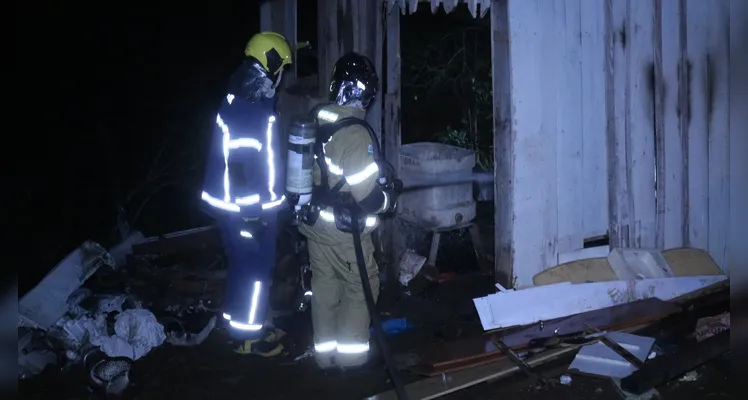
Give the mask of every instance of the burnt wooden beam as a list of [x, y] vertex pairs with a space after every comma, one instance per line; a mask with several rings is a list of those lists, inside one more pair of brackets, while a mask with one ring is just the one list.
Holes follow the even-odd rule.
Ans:
[[133, 255], [165, 255], [217, 248], [222, 246], [218, 230], [212, 225], [207, 227], [197, 228], [183, 231], [175, 232], [159, 236], [147, 238], [131, 247]]
[[[378, 61], [378, 47], [381, 47], [381, 41], [379, 37], [382, 33], [381, 15], [377, 15], [381, 10], [382, 3], [364, 0], [318, 0], [317, 10], [318, 14], [318, 63], [320, 96], [326, 98], [329, 90], [330, 76], [334, 63], [343, 55], [349, 52], [354, 51], [369, 57], [380, 70], [382, 61]], [[377, 132], [382, 124], [374, 122], [373, 126]]]
[[621, 379], [621, 389], [636, 394], [640, 394], [648, 390], [661, 385], [686, 373], [709, 361], [718, 357], [730, 351], [730, 333], [728, 329], [701, 342], [681, 349], [677, 354], [660, 356], [647, 362], [638, 370], [627, 377]]
[[291, 47], [294, 63], [284, 71], [283, 80], [283, 86], [288, 87], [292, 86], [297, 81], [297, 67], [295, 63], [297, 59], [296, 55], [297, 33], [298, 26], [297, 19], [297, 0], [265, 0], [260, 5], [260, 31], [272, 31], [282, 34], [286, 39]]
[[293, 63], [292, 65], [288, 67], [283, 76], [283, 86], [287, 88], [292, 86], [297, 82], [298, 76], [298, 60], [297, 53], [298, 31], [298, 20], [297, 16], [298, 4], [298, 0], [283, 0], [284, 25], [282, 33], [287, 40], [291, 48]]
[[495, 211], [494, 215], [495, 227], [494, 245], [495, 257], [495, 280], [508, 288], [514, 287], [514, 281], [513, 262], [514, 258], [513, 235], [513, 156], [515, 135], [510, 124], [511, 118], [510, 70], [509, 61], [509, 26], [507, 0], [493, 0], [490, 8], [492, 73], [494, 149], [494, 187]]
[[330, 74], [335, 61], [339, 57], [338, 44], [338, 32], [339, 24], [337, 16], [337, 0], [318, 0], [317, 11], [317, 17], [318, 21], [317, 30], [318, 78], [319, 96], [327, 100], [330, 80]]
[[[401, 45], [400, 28], [401, 17], [399, 5], [392, 8], [384, 9], [385, 29], [384, 61], [383, 76], [385, 81], [383, 98], [384, 102], [383, 116], [382, 137], [383, 148], [385, 157], [393, 166], [395, 172], [399, 177], [399, 157], [402, 140], [401, 135], [401, 68], [400, 43]], [[394, 268], [401, 254], [405, 251], [405, 246], [399, 233], [397, 221], [389, 218], [385, 224], [382, 234], [384, 249], [384, 254], [388, 255], [390, 265], [394, 267], [390, 273], [395, 274]]]

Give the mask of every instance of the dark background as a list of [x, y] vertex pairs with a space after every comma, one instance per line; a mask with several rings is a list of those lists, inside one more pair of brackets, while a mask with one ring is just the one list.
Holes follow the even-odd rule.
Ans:
[[[7, 122], [6, 151], [13, 162], [8, 190], [12, 203], [5, 208], [5, 247], [12, 256], [5, 268], [7, 278], [12, 276], [14, 268], [18, 274], [20, 295], [35, 285], [61, 259], [88, 238], [109, 246], [118, 242], [118, 214], [147, 236], [211, 223], [196, 209], [202, 176], [203, 148], [228, 79], [241, 58], [246, 41], [259, 29], [259, 2], [250, 0], [188, 3], [170, 0], [148, 2], [80, 3], [55, 1], [26, 3], [16, 8], [17, 75], [10, 77], [19, 94], [14, 113]], [[451, 15], [433, 15], [426, 3], [416, 14], [402, 17], [402, 52], [405, 65], [411, 58], [423, 60], [425, 48], [444, 47], [444, 51], [426, 61], [432, 74], [427, 79], [451, 76], [445, 59], [456, 51], [442, 43], [448, 25], [455, 32], [467, 27], [485, 30], [473, 40], [481, 43], [477, 53], [490, 64], [488, 18], [474, 20], [463, 5]], [[456, 91], [451, 83], [426, 92], [419, 85], [411, 84], [414, 72], [403, 66], [403, 141], [440, 140], [440, 135], [447, 126], [458, 126], [464, 117], [455, 105]], [[316, 41], [316, 0], [300, 1], [299, 40]], [[317, 73], [313, 53], [298, 61], [301, 75]], [[490, 83], [488, 75], [478, 77]]]

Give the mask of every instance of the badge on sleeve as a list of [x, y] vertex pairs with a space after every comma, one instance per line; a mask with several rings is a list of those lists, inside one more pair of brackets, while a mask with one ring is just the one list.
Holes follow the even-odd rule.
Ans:
[[373, 146], [374, 145], [370, 144], [368, 146], [368, 153], [369, 155], [373, 155]]

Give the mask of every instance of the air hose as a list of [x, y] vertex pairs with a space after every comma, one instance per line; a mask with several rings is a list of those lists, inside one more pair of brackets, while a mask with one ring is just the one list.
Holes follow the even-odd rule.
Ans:
[[375, 302], [370, 284], [361, 242], [359, 224], [359, 220], [354, 216], [351, 220], [355, 254], [366, 302], [372, 321], [374, 329], [374, 333], [389, 373], [396, 393], [399, 400], [408, 400], [408, 396], [398, 374], [382, 328], [378, 312], [377, 313]]

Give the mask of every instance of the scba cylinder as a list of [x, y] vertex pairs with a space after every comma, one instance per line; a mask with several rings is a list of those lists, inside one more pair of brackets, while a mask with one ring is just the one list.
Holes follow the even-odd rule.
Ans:
[[315, 119], [308, 117], [297, 117], [291, 123], [289, 128], [288, 143], [288, 162], [287, 169], [286, 190], [292, 199], [299, 199], [295, 202], [297, 207], [303, 205], [308, 204], [311, 199], [313, 184], [314, 150], [314, 144], [316, 139], [317, 123]]

